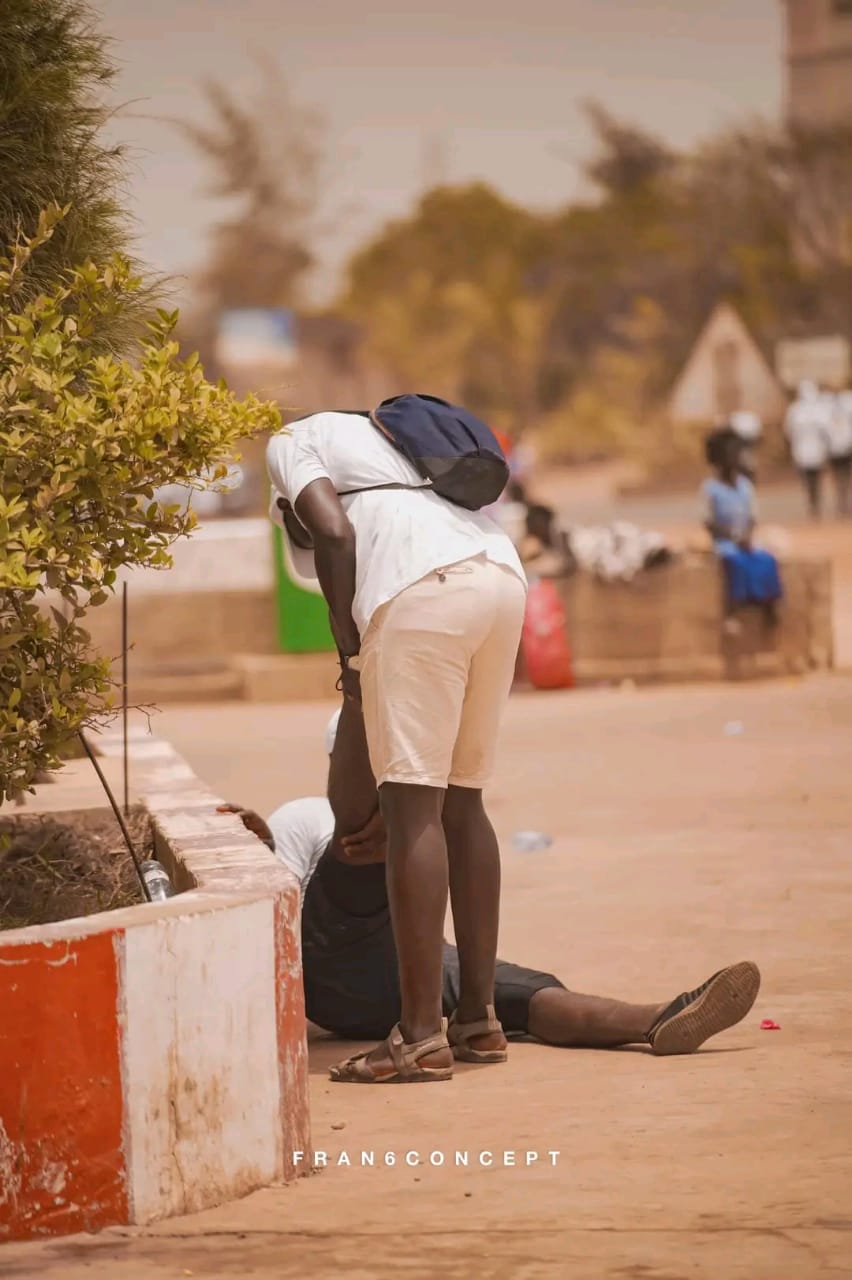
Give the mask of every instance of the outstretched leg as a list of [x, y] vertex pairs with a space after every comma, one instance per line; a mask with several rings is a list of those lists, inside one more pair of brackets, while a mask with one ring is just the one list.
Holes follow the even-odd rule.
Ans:
[[556, 987], [537, 990], [530, 1000], [527, 1031], [532, 1035], [549, 1043], [563, 1046], [609, 1048], [635, 1043], [647, 1043], [660, 1056], [694, 1052], [706, 1039], [738, 1023], [752, 1008], [760, 987], [760, 973], [752, 962], [741, 962], [718, 972], [696, 989], [658, 1005], [635, 1005], [603, 998], [578, 994]]
[[529, 1034], [550, 1044], [567, 1047], [612, 1048], [628, 1044], [643, 1042], [652, 1025], [665, 1009], [666, 1004], [631, 1004], [612, 999], [575, 993], [564, 989], [551, 987], [540, 990], [533, 995], [529, 1008]]

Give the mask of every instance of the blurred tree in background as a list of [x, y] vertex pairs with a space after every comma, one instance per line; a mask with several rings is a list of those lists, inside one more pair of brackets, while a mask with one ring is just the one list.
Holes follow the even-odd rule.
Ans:
[[220, 311], [243, 307], [298, 307], [304, 304], [304, 284], [314, 264], [313, 241], [321, 169], [323, 124], [319, 115], [291, 101], [282, 73], [272, 61], [258, 61], [257, 92], [253, 99], [243, 104], [220, 82], [210, 81], [203, 86], [210, 119], [206, 123], [175, 122], [204, 158], [210, 175], [207, 193], [223, 203], [226, 213], [211, 229], [207, 257], [196, 281], [197, 313], [186, 322], [208, 358], [213, 354], [213, 326]]
[[525, 210], [481, 184], [430, 191], [409, 218], [394, 222], [352, 259], [340, 307], [364, 327], [370, 352], [403, 384], [459, 397], [511, 430], [537, 425], [544, 448], [567, 457], [629, 452], [646, 457], [676, 448], [662, 411], [666, 396], [715, 305], [724, 299], [734, 304], [767, 353], [778, 338], [800, 332], [850, 332], [852, 310], [852, 130], [784, 130], [761, 127], [723, 133], [686, 156], [592, 104], [587, 107], [597, 143], [585, 169], [596, 197], [547, 216]]
[[396, 222], [352, 259], [342, 309], [365, 326], [370, 354], [386, 367], [399, 385], [445, 395], [478, 407], [497, 420], [506, 415], [514, 425], [534, 420], [538, 410], [537, 379], [545, 313], [530, 285], [530, 273], [540, 256], [543, 225], [538, 218], [501, 197], [481, 183], [456, 189], [440, 188], [426, 195], [411, 218]]
[[[771, 128], [760, 124], [726, 131], [685, 155], [593, 103], [585, 106], [596, 140], [584, 170], [592, 195], [547, 215], [526, 209], [479, 182], [427, 191], [410, 215], [392, 222], [351, 257], [337, 305], [312, 314], [307, 295], [323, 157], [319, 118], [291, 102], [276, 66], [263, 63], [256, 98], [243, 104], [221, 85], [207, 85], [210, 123], [181, 126], [210, 163], [212, 193], [229, 205], [228, 215], [214, 227], [191, 336], [212, 357], [216, 318], [224, 308], [246, 306], [287, 306], [300, 310], [305, 344], [325, 342], [330, 398], [335, 398], [333, 335], [346, 331], [346, 365], [361, 361], [389, 391], [418, 388], [464, 401], [510, 433], [535, 428], [544, 447], [567, 458], [629, 453], [644, 459], [677, 453], [680, 445], [664, 419], [666, 398], [716, 304], [729, 301], [769, 355], [780, 337], [849, 331], [852, 312], [852, 129]], [[696, 452], [694, 431], [686, 448]]]

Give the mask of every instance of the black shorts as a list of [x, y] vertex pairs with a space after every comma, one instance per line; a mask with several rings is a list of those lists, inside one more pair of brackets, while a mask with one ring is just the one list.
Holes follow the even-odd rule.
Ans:
[[[400, 996], [396, 952], [386, 895], [377, 885], [384, 869], [376, 866], [370, 914], [351, 914], [353, 877], [366, 886], [363, 876], [375, 868], [352, 869], [325, 855], [306, 890], [302, 913], [302, 956], [307, 1019], [343, 1038], [357, 1040], [384, 1039], [400, 1018]], [[507, 1034], [527, 1034], [530, 1003], [537, 990], [565, 987], [554, 975], [531, 970], [497, 959], [495, 999], [496, 1014]], [[443, 1012], [448, 1017], [456, 1009], [459, 995], [459, 965], [457, 948], [445, 942], [443, 972]], [[363, 905], [368, 903], [369, 893], [361, 895]]]

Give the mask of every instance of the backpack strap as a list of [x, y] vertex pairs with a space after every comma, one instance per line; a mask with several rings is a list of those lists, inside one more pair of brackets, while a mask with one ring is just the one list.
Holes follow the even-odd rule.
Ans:
[[434, 487], [431, 481], [420, 485], [408, 485], [398, 482], [392, 482], [345, 491], [338, 491], [338, 497], [356, 495], [362, 493], [381, 490], [432, 490]]

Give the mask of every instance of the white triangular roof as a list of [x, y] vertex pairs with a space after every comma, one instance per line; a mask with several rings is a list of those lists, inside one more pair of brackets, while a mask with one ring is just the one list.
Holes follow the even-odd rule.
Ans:
[[[757, 414], [765, 422], [777, 421], [783, 416], [787, 403], [784, 391], [773, 370], [736, 310], [729, 303], [720, 303], [712, 313], [700, 335], [684, 368], [677, 380], [668, 400], [668, 414], [674, 422], [710, 422], [733, 410], [746, 410]], [[732, 377], [727, 389], [736, 403], [727, 404], [720, 386], [718, 356], [723, 348], [728, 348], [731, 359]]]

